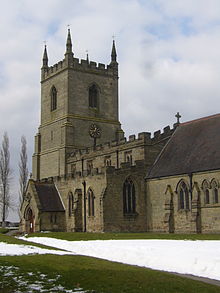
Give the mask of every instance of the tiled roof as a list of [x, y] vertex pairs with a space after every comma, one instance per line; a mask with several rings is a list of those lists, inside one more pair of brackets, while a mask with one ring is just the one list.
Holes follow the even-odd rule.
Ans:
[[187, 122], [179, 125], [169, 141], [163, 149], [146, 178], [152, 178], [170, 176], [174, 175], [187, 174], [195, 172], [220, 169], [220, 114], [211, 116]]
[[43, 211], [52, 212], [60, 212], [64, 211], [64, 207], [59, 194], [54, 184], [54, 183], [35, 182], [35, 188], [37, 192], [41, 207], [42, 212]]

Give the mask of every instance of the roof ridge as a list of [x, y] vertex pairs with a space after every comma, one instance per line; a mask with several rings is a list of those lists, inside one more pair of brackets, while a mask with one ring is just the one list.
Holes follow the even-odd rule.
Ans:
[[180, 123], [180, 127], [181, 126], [197, 122], [210, 119], [217, 117], [220, 117], [220, 113], [212, 115], [210, 115], [205, 117], [199, 118], [193, 120], [187, 121], [183, 123]]

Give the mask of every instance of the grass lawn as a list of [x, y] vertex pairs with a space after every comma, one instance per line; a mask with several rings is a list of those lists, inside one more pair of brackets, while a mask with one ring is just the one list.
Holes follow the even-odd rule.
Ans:
[[60, 249], [39, 244], [34, 243], [25, 241], [20, 239], [14, 238], [14, 237], [3, 234], [0, 234], [0, 242], [5, 242], [11, 244], [27, 245], [31, 245], [36, 246], [42, 248], [54, 250], [60, 250]]
[[73, 241], [88, 240], [109, 240], [114, 239], [118, 240], [133, 239], [162, 239], [185, 240], [220, 240], [220, 234], [166, 234], [144, 233], [90, 233], [70, 232], [50, 232], [46, 233], [37, 233], [29, 234], [29, 237], [49, 237], [67, 240]]
[[10, 230], [6, 228], [0, 228], [0, 234], [4, 234], [8, 232]]
[[[28, 285], [33, 287], [44, 282], [44, 287], [29, 292], [39, 292], [45, 290], [44, 292], [69, 292], [66, 290], [71, 289], [75, 292], [73, 288], [83, 288], [87, 293], [91, 292], [96, 293], [146, 293], [215, 293], [220, 292], [220, 287], [193, 280], [164, 272], [152, 270], [144, 268], [116, 263], [94, 258], [76, 255], [66, 255], [62, 256], [56, 255], [30, 255], [26, 256], [0, 256], [0, 293], [18, 292], [27, 292]], [[120, 239], [210, 239], [220, 239], [219, 235], [183, 235], [136, 233], [134, 234], [126, 233], [46, 233], [36, 234], [29, 235], [32, 236], [38, 236], [53, 237], [70, 240]], [[26, 242], [9, 236], [0, 234], [0, 241], [19, 244], [30, 244]], [[65, 288], [65, 290], [52, 291], [51, 285]], [[8, 274], [8, 270], [14, 272]]]
[[[19, 277], [21, 275], [26, 276], [26, 279], [33, 283], [36, 277], [37, 282], [40, 274], [45, 274], [47, 278], [69, 289], [80, 287], [84, 289], [99, 293], [134, 293], [138, 292], [143, 293], [198, 293], [215, 293], [220, 292], [220, 288], [215, 286], [184, 278], [174, 275], [162, 272], [106, 261], [98, 259], [81, 256], [73, 256], [33, 255], [31, 256], [20, 256], [0, 257], [0, 268], [3, 267], [13, 266], [17, 267], [16, 273]], [[16, 279], [16, 275], [12, 278], [11, 283], [5, 284], [3, 276], [1, 272], [0, 277], [0, 283], [2, 287], [0, 292], [15, 292], [17, 288], [17, 283], [12, 281]], [[55, 279], [58, 274], [60, 276], [58, 280]], [[3, 291], [9, 289], [12, 291]], [[30, 275], [30, 272], [35, 273]]]

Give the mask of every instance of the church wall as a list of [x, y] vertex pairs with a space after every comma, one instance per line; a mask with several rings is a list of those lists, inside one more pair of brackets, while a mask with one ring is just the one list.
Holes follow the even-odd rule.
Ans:
[[[145, 170], [144, 166], [138, 166], [130, 167], [128, 162], [126, 167], [125, 165], [121, 170], [116, 170], [112, 167], [107, 168], [107, 187], [104, 199], [104, 232], [142, 232], [147, 230], [147, 210], [145, 194], [144, 178]], [[133, 182], [135, 186], [136, 210], [135, 214], [130, 214], [125, 215], [123, 211], [123, 185], [126, 179], [126, 178], [130, 178]]]
[[[114, 78], [112, 74], [110, 75], [102, 71], [94, 70], [90, 69], [83, 71], [77, 69], [70, 71], [69, 80], [69, 113], [72, 114], [88, 117], [94, 117], [101, 118], [118, 121], [118, 98], [117, 87], [118, 79]], [[88, 93], [89, 87], [94, 84], [98, 87], [98, 108], [89, 108], [89, 100]]]
[[65, 213], [63, 212], [43, 212], [40, 217], [41, 219], [41, 226], [40, 224], [41, 231], [65, 231], [66, 226], [65, 217]]
[[[210, 192], [210, 204], [206, 204], [204, 200], [205, 196], [202, 185], [203, 181], [206, 180], [211, 183], [211, 180], [216, 179], [219, 185], [220, 176], [220, 172], [215, 172], [211, 171], [209, 172], [198, 173], [192, 175], [192, 199], [191, 201], [190, 185], [190, 176], [188, 175], [176, 176], [147, 180], [147, 196], [149, 196], [152, 207], [151, 214], [152, 220], [150, 230], [156, 232], [169, 232], [170, 226], [170, 219], [173, 218], [173, 232], [178, 233], [195, 233], [199, 232], [206, 233], [216, 233], [220, 232], [220, 192], [219, 195], [219, 203], [213, 203], [213, 193], [211, 187], [209, 188]], [[182, 179], [188, 185], [190, 201], [190, 210], [181, 210], [179, 207], [179, 201], [178, 184]]]
[[[102, 196], [104, 191], [106, 187], [106, 180], [105, 173], [95, 174], [94, 170], [91, 175], [85, 177], [79, 176], [64, 178], [55, 181], [56, 185], [58, 189], [64, 204], [66, 212], [66, 226], [67, 231], [79, 231], [81, 225], [81, 231], [83, 231], [85, 227], [84, 220], [84, 187], [83, 182], [87, 183], [85, 187], [86, 197], [86, 232], [99, 232], [103, 231], [102, 202]], [[93, 191], [95, 198], [95, 204], [94, 202], [95, 211], [94, 216], [89, 216], [88, 209], [88, 193], [89, 187]], [[73, 195], [75, 201], [77, 201], [71, 214], [69, 214], [69, 195], [70, 191]], [[79, 196], [75, 194], [80, 190], [81, 195]]]
[[[219, 233], [220, 231], [220, 188], [219, 190], [220, 184], [219, 186], [220, 178], [220, 171], [212, 171], [205, 173], [197, 174], [193, 176], [193, 180], [197, 182], [199, 187], [200, 198], [201, 204], [201, 232], [204, 233]], [[213, 190], [211, 187], [211, 183], [213, 179], [215, 179], [218, 185], [219, 197], [219, 202], [217, 203], [214, 202], [214, 195]], [[205, 194], [203, 189], [202, 188], [202, 184], [204, 180], [207, 180], [209, 187], [210, 203], [208, 204], [205, 203]]]

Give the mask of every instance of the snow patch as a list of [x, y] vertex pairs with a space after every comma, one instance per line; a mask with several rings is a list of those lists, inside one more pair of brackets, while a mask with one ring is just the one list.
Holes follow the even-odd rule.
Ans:
[[46, 237], [31, 237], [25, 240], [66, 250], [72, 253], [82, 255], [95, 257], [108, 260], [127, 264], [140, 266], [154, 269], [183, 274], [191, 274], [197, 276], [220, 280], [220, 241], [213, 241], [209, 240], [205, 241], [197, 240], [198, 241], [182, 240], [107, 240], [85, 241], [69, 241]]

